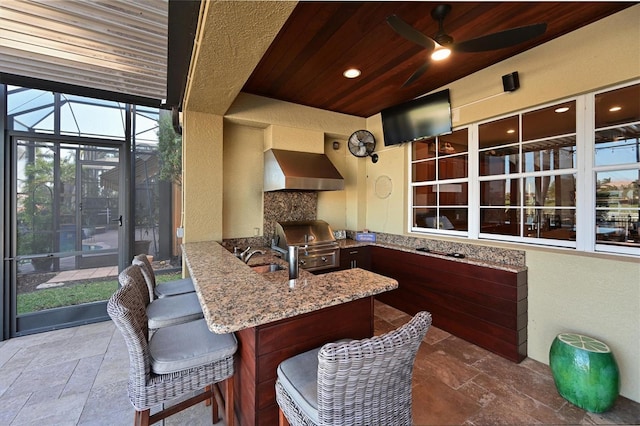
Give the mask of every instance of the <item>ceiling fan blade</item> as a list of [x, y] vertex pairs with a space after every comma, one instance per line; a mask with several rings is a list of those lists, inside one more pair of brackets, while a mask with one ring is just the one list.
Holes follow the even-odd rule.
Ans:
[[433, 50], [435, 47], [435, 41], [410, 25], [394, 14], [387, 17], [387, 22], [392, 28], [395, 31], [401, 36], [408, 40], [413, 42], [429, 50]]
[[430, 64], [429, 62], [426, 62], [416, 70], [405, 82], [402, 86], [403, 87], [409, 86], [411, 84], [416, 80], [423, 75], [428, 68]]
[[541, 35], [546, 31], [547, 23], [540, 23], [527, 26], [515, 28], [490, 34], [455, 44], [454, 49], [455, 51], [472, 53], [477, 52], [481, 52], [500, 49], [517, 45], [521, 43]]

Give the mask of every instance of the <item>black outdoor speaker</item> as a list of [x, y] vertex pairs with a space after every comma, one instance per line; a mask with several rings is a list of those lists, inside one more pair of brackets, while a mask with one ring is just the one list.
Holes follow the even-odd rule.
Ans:
[[517, 71], [502, 76], [503, 87], [505, 92], [512, 92], [516, 90], [520, 87], [518, 73]]

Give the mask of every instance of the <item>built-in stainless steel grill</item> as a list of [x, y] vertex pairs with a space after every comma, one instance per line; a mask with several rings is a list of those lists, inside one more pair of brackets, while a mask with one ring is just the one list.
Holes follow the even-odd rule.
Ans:
[[320, 220], [315, 220], [311, 221], [300, 221], [276, 222], [276, 235], [274, 241], [273, 248], [288, 254], [288, 246], [299, 246], [299, 251], [298, 259], [300, 267], [308, 271], [316, 271], [339, 267], [339, 247], [332, 230], [327, 222]]

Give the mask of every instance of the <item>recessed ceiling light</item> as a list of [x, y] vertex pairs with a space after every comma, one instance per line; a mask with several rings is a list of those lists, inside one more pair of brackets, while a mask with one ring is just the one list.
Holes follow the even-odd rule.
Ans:
[[556, 111], [554, 112], [559, 113], [563, 113], [568, 111], [569, 109], [569, 107], [560, 107], [554, 110]]
[[508, 135], [509, 134], [511, 134], [515, 133], [515, 130], [514, 129], [511, 129], [507, 130]]
[[351, 69], [348, 69], [343, 72], [343, 76], [351, 79], [359, 77], [361, 75], [361, 71], [359, 69], [353, 68], [349, 68]]
[[616, 112], [621, 110], [622, 108], [619, 106], [614, 106], [609, 109], [610, 112]]

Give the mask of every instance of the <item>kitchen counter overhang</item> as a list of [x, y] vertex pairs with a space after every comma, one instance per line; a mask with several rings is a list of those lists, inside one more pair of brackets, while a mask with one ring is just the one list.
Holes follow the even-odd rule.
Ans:
[[[294, 286], [290, 286], [287, 269], [262, 274], [255, 271], [215, 241], [186, 243], [182, 245], [184, 259], [189, 273], [193, 281], [203, 309], [204, 316], [211, 331], [218, 333], [229, 333], [333, 306], [395, 289], [399, 286], [396, 280], [358, 268], [330, 273], [316, 276], [302, 270]], [[272, 255], [254, 255], [248, 265], [264, 263], [265, 259], [274, 260]]]

